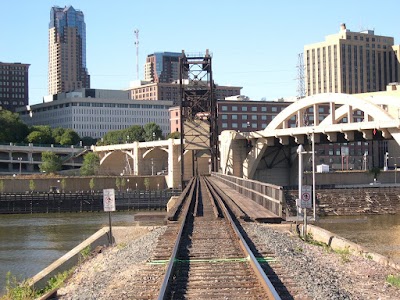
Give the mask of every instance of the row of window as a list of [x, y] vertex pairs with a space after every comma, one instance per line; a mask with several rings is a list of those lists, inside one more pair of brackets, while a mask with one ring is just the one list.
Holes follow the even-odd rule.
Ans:
[[[260, 118], [262, 120], [267, 120], [268, 116], [266, 115], [260, 115], [262, 116], [254, 115], [241, 115], [233, 114], [231, 115], [230, 115], [230, 119], [235, 120], [237, 120], [239, 115], [239, 118], [240, 116], [242, 120], [256, 120]], [[229, 115], [223, 114], [221, 116], [222, 121], [223, 120], [227, 120], [229, 116]], [[271, 115], [270, 118], [271, 120], [275, 118], [276, 115]]]
[[[254, 112], [260, 111], [258, 106], [250, 106], [252, 107], [244, 106], [240, 106], [240, 110], [243, 112], [251, 111]], [[276, 112], [280, 111], [286, 107], [281, 107], [271, 106], [270, 109], [271, 112]], [[231, 106], [231, 111], [239, 111], [239, 107], [237, 106]], [[228, 106], [224, 105], [221, 106], [221, 111], [228, 111]], [[261, 112], [267, 112], [267, 106], [261, 106]]]
[[[166, 110], [170, 107], [166, 105], [159, 105], [137, 104], [129, 104], [107, 103], [99, 103], [77, 102], [72, 102], [74, 103], [69, 103], [57, 105], [46, 107], [36, 109], [34, 112], [38, 112], [56, 109], [60, 108], [73, 106], [74, 107], [100, 107], [121, 108], [128, 108], [149, 109], [161, 109]], [[92, 109], [91, 111], [92, 115], [94, 113]], [[96, 112], [99, 113], [101, 112]]]
[[[232, 123], [230, 128], [236, 129], [238, 128], [247, 129], [249, 128], [256, 129], [258, 128], [258, 124], [256, 123], [249, 124], [248, 122], [244, 123], [241, 123], [241, 127], [240, 128], [238, 123]], [[228, 129], [228, 123], [224, 123], [223, 121], [222, 126], [223, 129]], [[266, 128], [267, 126], [267, 124], [266, 123], [262, 123], [261, 126], [261, 128]]]

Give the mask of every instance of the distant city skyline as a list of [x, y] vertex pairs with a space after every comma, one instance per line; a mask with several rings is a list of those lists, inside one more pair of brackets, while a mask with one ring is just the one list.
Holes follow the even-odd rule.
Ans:
[[[387, 8], [396, 7], [397, 1], [386, 1], [379, 5], [370, 0], [343, 1], [307, 3], [300, 2], [268, 3], [256, 0], [250, 3], [233, 3], [221, 0], [216, 3], [206, 0], [199, 4], [174, 1], [156, 3], [150, 7], [146, 1], [119, 1], [117, 6], [104, 1], [75, 1], [65, 2], [44, 0], [39, 2], [25, 1], [22, 6], [20, 2], [10, 1], [1, 4], [2, 11], [8, 12], [0, 19], [0, 26], [7, 29], [0, 32], [2, 47], [0, 61], [11, 63], [18, 62], [30, 65], [29, 80], [29, 104], [42, 103], [42, 97], [47, 95], [48, 53], [48, 32], [49, 12], [52, 6], [64, 7], [70, 5], [85, 13], [86, 30], [87, 66], [91, 76], [91, 87], [106, 89], [128, 89], [130, 82], [136, 79], [136, 51], [134, 30], [139, 28], [139, 63], [140, 79], [144, 79], [144, 66], [147, 55], [156, 52], [203, 52], [208, 48], [213, 55], [213, 78], [217, 84], [243, 86], [242, 93], [254, 101], [263, 98], [269, 100], [297, 95], [298, 54], [303, 52], [304, 45], [315, 43], [323, 40], [328, 35], [336, 32], [341, 23], [346, 23], [348, 28], [354, 32], [369, 29], [374, 30], [377, 35], [393, 36], [395, 44], [399, 44], [400, 28], [393, 25], [397, 15], [396, 10]], [[204, 13], [199, 16], [196, 9], [207, 7]]]

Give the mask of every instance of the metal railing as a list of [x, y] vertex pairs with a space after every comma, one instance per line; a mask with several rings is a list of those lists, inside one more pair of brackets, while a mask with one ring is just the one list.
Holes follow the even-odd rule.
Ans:
[[[48, 213], [55, 212], [94, 212], [103, 210], [103, 192], [80, 192], [78, 193], [32, 193], [0, 194], [0, 214]], [[180, 190], [138, 191], [120, 192], [116, 191], [115, 197], [116, 199], [116, 210], [166, 210], [167, 203], [172, 196], [176, 196], [180, 194]]]
[[280, 217], [284, 216], [283, 215], [283, 210], [286, 206], [285, 203], [285, 199], [283, 189], [281, 186], [265, 183], [254, 180], [246, 179], [230, 175], [221, 174], [221, 173], [212, 172], [211, 176], [215, 177], [222, 181], [223, 183], [232, 188], [241, 194], [251, 199], [262, 206], [275, 214]]

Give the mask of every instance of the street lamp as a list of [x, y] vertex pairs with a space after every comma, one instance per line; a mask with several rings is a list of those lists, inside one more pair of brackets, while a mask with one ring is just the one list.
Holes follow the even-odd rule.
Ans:
[[19, 165], [19, 173], [21, 176], [22, 166], [22, 157], [18, 157]]

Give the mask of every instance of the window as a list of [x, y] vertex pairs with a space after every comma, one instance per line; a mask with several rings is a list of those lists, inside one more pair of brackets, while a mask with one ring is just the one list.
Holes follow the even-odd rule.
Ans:
[[232, 106], [232, 111], [238, 111], [238, 107], [236, 106]]
[[254, 112], [257, 112], [257, 107], [254, 107], [254, 106], [250, 109]]
[[222, 116], [221, 114], [222, 120], [226, 120], [227, 119], [227, 115], [223, 114]]
[[252, 115], [252, 119], [251, 117], [252, 120], [257, 120], [257, 115]]
[[261, 111], [264, 112], [268, 111], [267, 110], [267, 108], [265, 107], [261, 107]]
[[247, 111], [247, 106], [242, 106], [242, 111]]
[[227, 123], [222, 123], [222, 128], [228, 128]]
[[238, 124], [236, 123], [232, 123], [232, 128], [238, 128]]
[[237, 120], [237, 115], [235, 114], [232, 115], [232, 120]]
[[242, 120], [247, 120], [248, 118], [248, 116], [246, 115], [242, 115]]
[[227, 106], [222, 106], [221, 110], [223, 111], [227, 111], [227, 109], [228, 111]]

